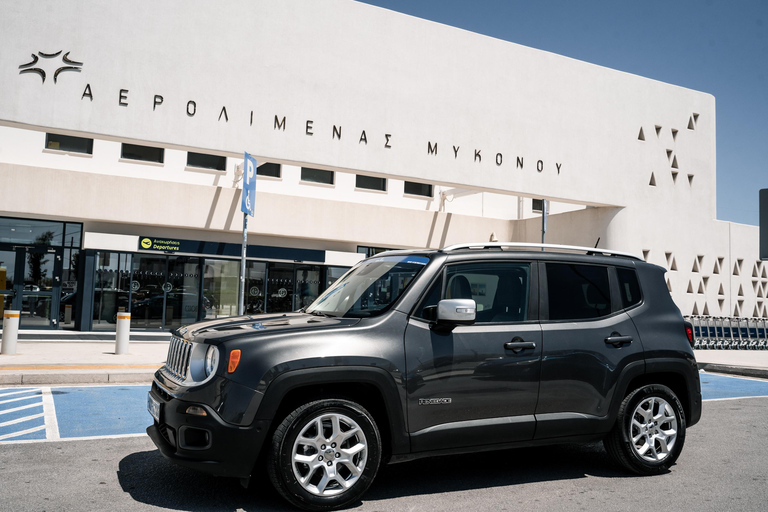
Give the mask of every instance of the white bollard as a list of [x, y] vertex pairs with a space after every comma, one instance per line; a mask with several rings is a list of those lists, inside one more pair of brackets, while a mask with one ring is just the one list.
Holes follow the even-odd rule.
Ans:
[[14, 355], [16, 352], [16, 348], [18, 336], [18, 332], [20, 317], [20, 311], [16, 310], [5, 310], [3, 316], [2, 347], [0, 351], [1, 354], [10, 355]]
[[117, 318], [116, 335], [116, 344], [115, 353], [116, 355], [125, 354], [128, 352], [128, 348], [130, 335], [130, 324], [131, 314], [124, 312], [118, 312], [116, 318]]

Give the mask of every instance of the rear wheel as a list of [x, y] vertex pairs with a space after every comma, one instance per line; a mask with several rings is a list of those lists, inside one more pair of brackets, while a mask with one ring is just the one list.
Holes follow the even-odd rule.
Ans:
[[273, 436], [271, 453], [268, 468], [270, 479], [280, 494], [291, 503], [306, 510], [333, 510], [355, 503], [370, 486], [378, 470], [381, 458], [381, 441], [377, 426], [371, 415], [360, 405], [350, 401], [339, 399], [325, 399], [304, 404], [288, 415], [277, 428]]
[[685, 441], [686, 423], [682, 406], [672, 390], [662, 385], [648, 385], [633, 391], [622, 401], [615, 426], [604, 440], [604, 444], [609, 455], [620, 465], [630, 471], [640, 474], [657, 474], [665, 471], [674, 464], [681, 452]]

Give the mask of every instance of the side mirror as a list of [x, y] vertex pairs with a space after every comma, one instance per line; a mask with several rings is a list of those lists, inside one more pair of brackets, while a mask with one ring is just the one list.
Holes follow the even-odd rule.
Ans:
[[437, 324], [447, 326], [466, 325], [470, 325], [474, 323], [476, 319], [476, 311], [477, 307], [475, 301], [471, 299], [447, 299], [439, 301], [437, 308]]

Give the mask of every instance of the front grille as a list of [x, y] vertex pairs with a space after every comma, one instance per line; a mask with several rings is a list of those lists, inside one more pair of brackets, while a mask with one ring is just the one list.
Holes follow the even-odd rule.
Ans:
[[167, 359], [164, 367], [172, 377], [181, 382], [185, 381], [187, 377], [189, 367], [190, 355], [192, 348], [192, 343], [183, 339], [173, 336], [170, 343]]

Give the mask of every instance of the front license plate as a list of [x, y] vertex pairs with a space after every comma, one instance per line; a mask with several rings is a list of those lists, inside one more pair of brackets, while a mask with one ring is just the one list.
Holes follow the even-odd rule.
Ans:
[[148, 393], [147, 406], [148, 411], [155, 420], [159, 423], [160, 421], [160, 413], [161, 403], [154, 399], [150, 392]]

